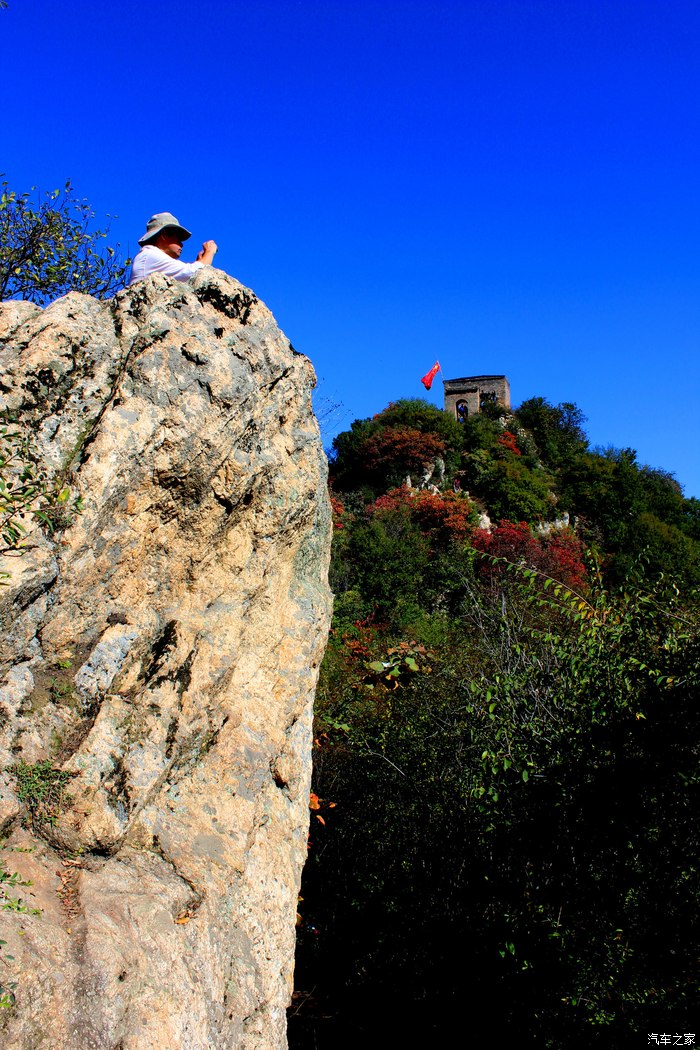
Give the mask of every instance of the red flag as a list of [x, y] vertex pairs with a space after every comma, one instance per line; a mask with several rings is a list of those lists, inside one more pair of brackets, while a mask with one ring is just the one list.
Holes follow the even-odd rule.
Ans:
[[436, 362], [429, 372], [421, 378], [421, 382], [427, 390], [431, 389], [432, 382], [440, 368], [439, 362]]

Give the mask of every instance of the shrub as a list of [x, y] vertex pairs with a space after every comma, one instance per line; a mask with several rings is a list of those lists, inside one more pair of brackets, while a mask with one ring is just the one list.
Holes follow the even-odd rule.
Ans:
[[341, 492], [366, 490], [371, 498], [404, 481], [406, 475], [422, 472], [424, 464], [433, 461], [438, 454], [445, 459], [448, 474], [458, 467], [462, 436], [459, 424], [450, 416], [421, 399], [396, 401], [370, 419], [356, 420], [348, 431], [341, 433], [334, 439], [330, 455], [330, 473], [334, 490]]
[[42, 305], [70, 291], [79, 291], [101, 298], [109, 297], [122, 287], [130, 260], [121, 263], [118, 252], [119, 246], [101, 248], [100, 242], [107, 238], [109, 230], [94, 230], [90, 228], [94, 214], [87, 201], [75, 197], [69, 180], [63, 189], [46, 194], [17, 193], [5, 182], [0, 183], [0, 300], [23, 299]]
[[[568, 529], [555, 530], [548, 535], [534, 536], [526, 522], [515, 523], [503, 521], [489, 533], [480, 529], [476, 530], [471, 537], [471, 543], [474, 548], [496, 559], [534, 569], [575, 590], [586, 588], [587, 574], [584, 562], [584, 548], [579, 538]], [[482, 576], [490, 578], [500, 575], [499, 565], [489, 562], [482, 565], [480, 571]]]

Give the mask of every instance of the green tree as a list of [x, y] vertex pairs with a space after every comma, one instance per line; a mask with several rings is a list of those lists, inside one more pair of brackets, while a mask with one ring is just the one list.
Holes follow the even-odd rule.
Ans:
[[497, 457], [490, 457], [484, 462], [466, 456], [467, 480], [470, 490], [485, 503], [491, 516], [496, 520], [536, 521], [553, 517], [557, 509], [550, 493], [551, 478], [542, 471], [530, 469], [519, 459], [509, 454]]
[[91, 229], [94, 213], [87, 201], [74, 196], [70, 180], [63, 189], [44, 194], [32, 192], [16, 193], [4, 180], [0, 185], [0, 300], [23, 299], [42, 305], [71, 291], [79, 291], [101, 298], [108, 298], [123, 286], [130, 258], [121, 263], [118, 248], [100, 244], [108, 237], [109, 230]]
[[583, 427], [585, 416], [575, 404], [566, 402], [553, 406], [543, 397], [534, 397], [522, 403], [515, 413], [517, 419], [532, 435], [543, 463], [550, 468], [560, 468], [588, 448], [588, 442]]
[[684, 532], [689, 535], [694, 539], [700, 541], [700, 501], [696, 498], [692, 497], [689, 499], [685, 499], [683, 505], [681, 523]]
[[433, 461], [438, 454], [444, 458], [448, 474], [458, 466], [462, 437], [461, 427], [453, 418], [422, 399], [403, 399], [389, 404], [383, 411], [370, 419], [354, 421], [350, 430], [340, 434], [334, 439], [330, 456], [331, 476], [334, 488], [341, 492], [365, 490], [370, 496], [377, 495], [402, 482], [408, 472], [414, 475], [421, 470], [424, 463]]
[[400, 621], [414, 613], [420, 605], [417, 595], [423, 592], [430, 565], [430, 553], [428, 541], [412, 521], [407, 509], [403, 508], [393, 513], [357, 525], [350, 537], [346, 551], [346, 557], [354, 567], [360, 591], [365, 599], [384, 618]]
[[697, 512], [693, 501], [684, 499], [680, 487], [671, 474], [638, 464], [634, 450], [608, 448], [603, 453], [587, 451], [573, 458], [559, 474], [558, 483], [561, 504], [575, 516], [577, 530], [584, 540], [595, 545], [608, 556], [608, 575], [621, 581], [639, 554], [646, 552], [652, 570], [683, 574], [688, 582], [700, 582], [700, 551], [698, 544]]

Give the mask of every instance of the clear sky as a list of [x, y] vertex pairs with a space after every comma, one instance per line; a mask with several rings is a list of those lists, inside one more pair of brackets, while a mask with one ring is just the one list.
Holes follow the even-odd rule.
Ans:
[[[220, 244], [217, 264], [254, 289], [272, 310], [294, 346], [314, 360], [326, 401], [341, 403], [325, 436], [381, 409], [392, 399], [425, 395], [419, 379], [439, 358], [446, 378], [485, 373], [507, 373], [515, 405], [534, 395], [578, 403], [594, 445], [636, 448], [641, 462], [673, 471], [689, 496], [700, 496], [697, 406], [700, 329], [700, 6], [690, 0], [213, 0], [71, 1], [11, 0], [0, 16], [3, 91], [0, 167], [15, 190], [57, 188], [68, 178], [99, 214], [116, 213], [111, 236], [133, 251], [151, 213], [168, 209], [194, 232], [187, 260], [210, 236]], [[442, 405], [440, 376], [428, 398]]]

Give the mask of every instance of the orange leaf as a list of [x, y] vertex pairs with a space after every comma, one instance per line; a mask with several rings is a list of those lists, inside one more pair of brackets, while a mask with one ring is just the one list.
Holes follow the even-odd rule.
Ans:
[[319, 822], [325, 826], [325, 822], [326, 823], [324, 819], [321, 815], [317, 814], [316, 813], [316, 818]]

